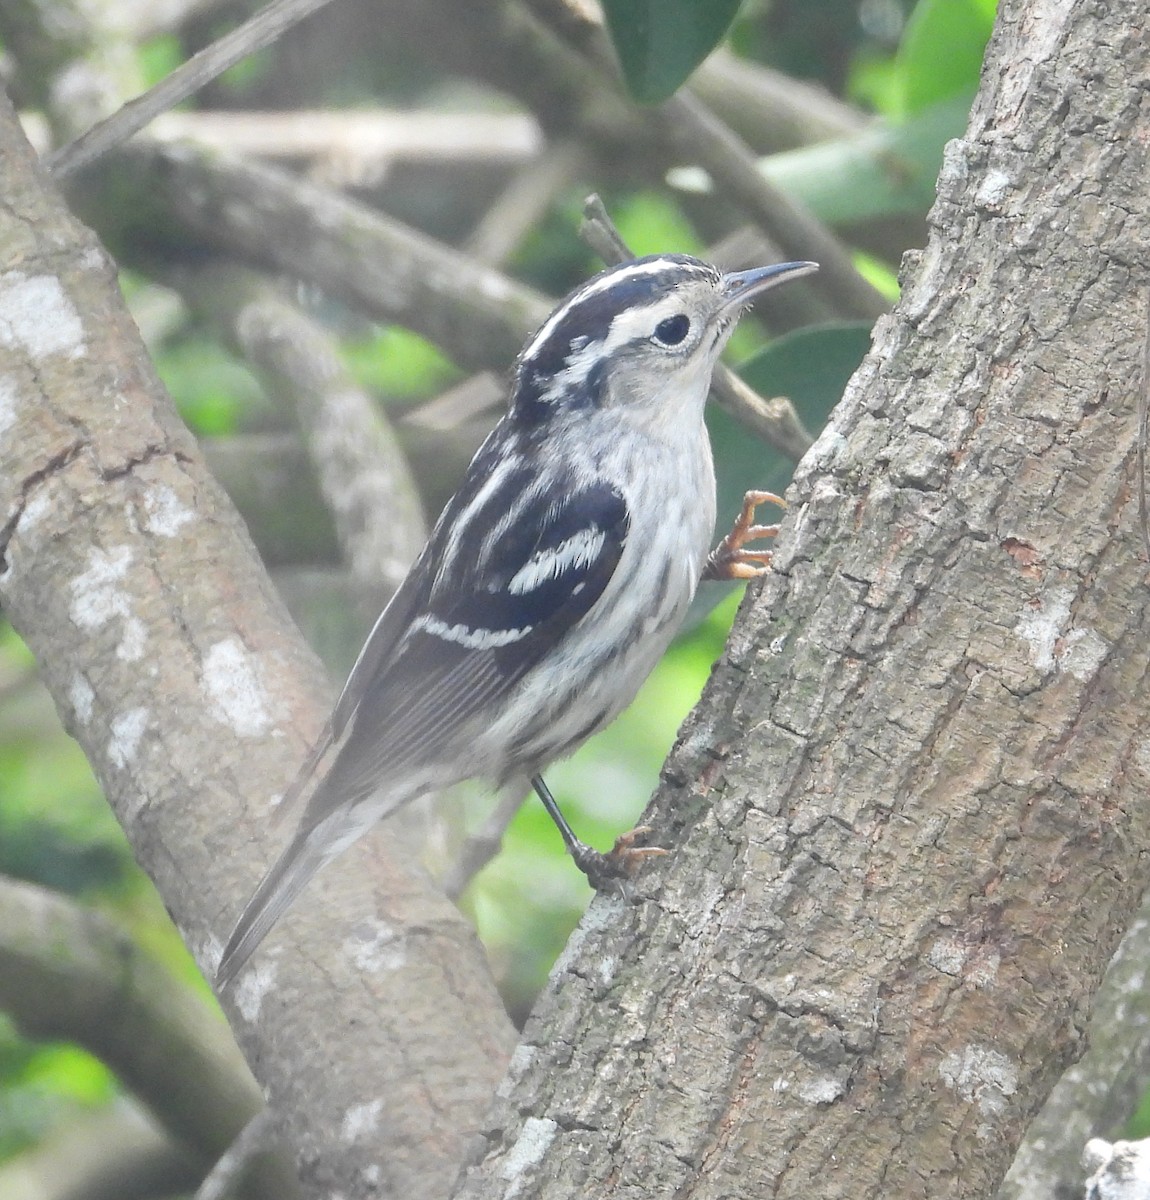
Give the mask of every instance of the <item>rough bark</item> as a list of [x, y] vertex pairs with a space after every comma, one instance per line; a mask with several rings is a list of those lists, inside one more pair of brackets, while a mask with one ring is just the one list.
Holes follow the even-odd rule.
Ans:
[[[139, 858], [153, 878], [193, 952], [209, 971], [232, 919], [274, 850], [270, 812], [327, 712], [321, 672], [288, 621], [238, 522], [156, 379], [117, 291], [111, 262], [47, 186], [9, 105], [0, 106], [0, 237], [5, 268], [0, 283], [0, 603], [33, 650], [67, 727], [83, 746]], [[474, 1127], [504, 1062], [510, 1030], [471, 931], [419, 872], [378, 841], [349, 857], [302, 902], [225, 1003], [248, 1060], [281, 1114], [313, 1195], [441, 1195], [453, 1175], [466, 1129]]]
[[1025, 1127], [1063, 1067], [1081, 1051], [1091, 996], [1144, 888], [1150, 719], [1146, 699], [1148, 600], [1133, 484], [1136, 397], [1148, 311], [1150, 72], [1142, 4], [1006, 0], [966, 138], [950, 144], [926, 250], [913, 265], [902, 304], [878, 325], [873, 352], [799, 474], [770, 579], [748, 599], [729, 648], [673, 759], [651, 815], [654, 841], [677, 852], [644, 874], [633, 899], [596, 899], [534, 1015], [458, 1195], [685, 1197], [982, 1196], [994, 1190]]

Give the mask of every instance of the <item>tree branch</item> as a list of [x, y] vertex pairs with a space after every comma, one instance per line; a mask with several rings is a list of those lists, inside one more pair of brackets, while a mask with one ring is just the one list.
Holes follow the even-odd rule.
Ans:
[[1150, 957], [1150, 915], [1144, 905], [1111, 961], [1091, 1012], [1088, 1048], [1079, 1061], [1064, 1074], [1030, 1127], [998, 1194], [998, 1200], [1078, 1200], [1082, 1193], [1082, 1150], [1093, 1136], [1116, 1137], [1125, 1127], [1145, 1089], [1150, 1070], [1150, 995], [1145, 986], [1146, 964]]
[[[312, 282], [332, 296], [379, 320], [400, 323], [439, 344], [461, 367], [506, 369], [530, 332], [546, 317], [551, 305], [541, 294], [401, 223], [352, 200], [271, 167], [246, 163], [190, 145], [160, 146], [138, 142], [117, 153], [114, 169], [133, 179], [139, 195], [157, 203], [158, 229], [163, 230], [172, 213], [212, 247], [229, 249], [258, 264]], [[101, 205], [92, 180], [85, 177], [85, 193], [75, 195], [84, 213]]]
[[136, 97], [49, 157], [45, 165], [60, 180], [89, 165], [145, 127], [151, 120], [189, 97], [242, 59], [277, 40], [285, 31], [327, 4], [331, 0], [273, 0], [248, 20], [191, 57], [140, 96]]
[[426, 540], [426, 527], [416, 484], [394, 430], [369, 397], [357, 387], [342, 364], [337, 345], [325, 329], [277, 291], [271, 282], [244, 268], [218, 266], [183, 276], [186, 291], [195, 298], [197, 308], [212, 318], [266, 380], [269, 391], [284, 401], [303, 431], [305, 445], [331, 514], [340, 546], [354, 580], [373, 600], [375, 613], [402, 580]]
[[141, 1108], [123, 1098], [108, 1109], [86, 1115], [53, 1132], [43, 1143], [0, 1164], [0, 1194], [7, 1200], [149, 1200], [153, 1197], [178, 1195], [194, 1187], [204, 1171], [203, 1161], [180, 1144], [165, 1136]]
[[873, 320], [890, 309], [886, 299], [858, 273], [845, 246], [831, 232], [791, 198], [768, 181], [760, 171], [753, 155], [734, 133], [688, 92], [682, 92], [661, 104], [657, 114], [665, 137], [707, 170], [722, 193], [735, 201], [767, 236], [784, 247], [794, 258], [808, 258], [820, 263], [820, 273], [810, 281], [812, 289], [827, 298], [829, 312], [837, 312], [853, 318]]
[[[212, 969], [231, 920], [273, 853], [268, 814], [327, 715], [321, 671], [292, 629], [237, 520], [152, 371], [118, 292], [115, 271], [95, 241], [53, 195], [7, 104], [0, 108], [0, 154], [5, 164], [0, 230], [9, 269], [0, 279], [0, 357], [5, 435], [0, 441], [0, 604], [32, 649], [63, 718], [88, 755], [138, 857], [155, 880], [178, 926], [202, 965]], [[443, 1194], [505, 1059], [510, 1030], [470, 929], [413, 864], [389, 853], [381, 838], [350, 854], [309, 893], [226, 1003], [234, 1027], [293, 1142], [310, 1195]]]

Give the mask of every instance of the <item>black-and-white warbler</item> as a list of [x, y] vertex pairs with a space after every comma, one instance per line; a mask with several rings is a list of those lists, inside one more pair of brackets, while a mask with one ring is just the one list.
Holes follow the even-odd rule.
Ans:
[[663, 254], [602, 271], [567, 298], [529, 341], [516, 363], [509, 409], [481, 447], [406, 579], [377, 621], [350, 675], [323, 737], [291, 790], [298, 795], [322, 759], [331, 763], [306, 805], [298, 829], [245, 908], [220, 960], [217, 983], [230, 980], [313, 875], [385, 816], [418, 796], [475, 777], [502, 786], [532, 782], [580, 866], [597, 886], [644, 853], [621, 839], [612, 855], [602, 855], [575, 838], [539, 775], [547, 764], [570, 753], [629, 704], [677, 631], [703, 574], [745, 578], [761, 571], [770, 554], [743, 550], [743, 542], [774, 530], [752, 524], [754, 503], [769, 496], [752, 494], [733, 533], [708, 557], [715, 517], [715, 480], [703, 413], [713, 368], [738, 316], [762, 291], [817, 270], [815, 263], [795, 262], [729, 274], [691, 257]]

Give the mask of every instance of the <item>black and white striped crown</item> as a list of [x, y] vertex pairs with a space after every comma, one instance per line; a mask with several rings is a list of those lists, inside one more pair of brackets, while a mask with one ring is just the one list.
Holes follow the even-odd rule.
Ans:
[[616, 320], [623, 314], [640, 311], [661, 301], [672, 289], [692, 279], [706, 281], [718, 286], [722, 276], [715, 267], [688, 255], [666, 254], [643, 257], [605, 270], [590, 279], [558, 306], [522, 351], [516, 365], [512, 406], [525, 418], [534, 410], [540, 415], [556, 401], [594, 403], [603, 366], [634, 334]]

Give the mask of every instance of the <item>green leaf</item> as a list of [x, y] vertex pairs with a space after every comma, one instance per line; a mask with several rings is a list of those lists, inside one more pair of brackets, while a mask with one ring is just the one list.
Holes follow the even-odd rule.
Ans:
[[817, 436], [870, 346], [871, 326], [868, 322], [855, 321], [830, 323], [801, 329], [774, 340], [738, 368], [739, 375], [762, 395], [788, 397], [809, 431]]
[[[764, 397], [786, 396], [811, 434], [817, 436], [870, 345], [870, 323], [845, 322], [805, 328], [776, 339], [739, 367], [738, 374]], [[740, 508], [746, 490], [761, 489], [782, 492], [790, 481], [794, 464], [778, 451], [753, 438], [723, 412], [710, 412], [708, 421], [715, 453], [719, 500], [719, 530], [724, 533]]]
[[739, 8], [740, 0], [602, 0], [608, 30], [620, 62], [625, 82], [633, 97], [641, 103], [658, 103], [672, 95], [725, 36]]
[[912, 115], [957, 95], [969, 93], [977, 86], [986, 46], [992, 30], [994, 17], [994, 0], [919, 0], [906, 25], [896, 59], [898, 71], [902, 78], [902, 106], [905, 114]]
[[932, 106], [901, 123], [881, 122], [852, 138], [774, 155], [764, 161], [763, 172], [778, 186], [802, 200], [815, 215], [829, 224], [849, 223], [891, 215], [926, 212], [934, 200], [937, 180], [946, 142], [963, 133], [968, 119], [972, 93], [964, 93]]
[[[825, 224], [839, 225], [888, 216], [925, 213], [932, 202], [946, 142], [964, 133], [973, 92], [957, 95], [899, 122], [880, 120], [856, 135], [772, 155], [760, 160], [760, 170], [773, 183], [799, 201]], [[673, 185], [687, 191], [711, 192], [710, 178], [696, 166], [675, 169], [668, 176]]]

